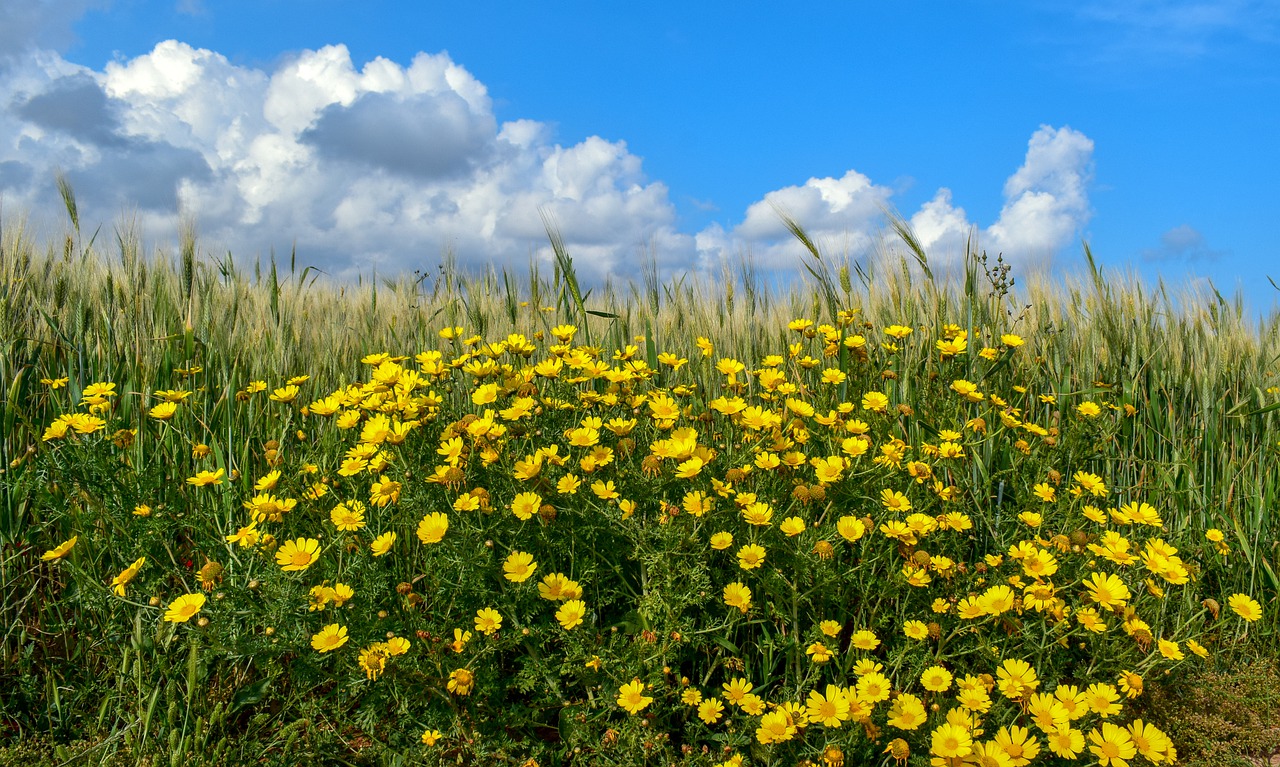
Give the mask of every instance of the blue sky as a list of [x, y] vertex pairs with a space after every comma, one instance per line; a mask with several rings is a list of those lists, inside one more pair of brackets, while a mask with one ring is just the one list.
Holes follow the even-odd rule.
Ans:
[[625, 274], [636, 253], [648, 249], [667, 272], [710, 268], [746, 253], [781, 273], [796, 266], [796, 248], [780, 229], [773, 206], [786, 208], [834, 251], [860, 257], [876, 246], [885, 204], [909, 217], [944, 264], [970, 231], [1018, 264], [1078, 268], [1082, 237], [1104, 263], [1177, 282], [1207, 276], [1226, 293], [1240, 285], [1256, 309], [1274, 305], [1280, 255], [1269, 221], [1280, 206], [1280, 5], [1249, 0], [816, 3], [798, 11], [761, 3], [402, 3], [146, 1], [0, 0], [0, 137], [0, 181], [7, 208], [46, 209], [56, 168], [72, 178], [89, 214], [113, 224], [127, 208], [151, 236], [171, 232], [179, 206], [195, 217], [205, 239], [249, 256], [298, 243], [302, 257], [337, 274], [417, 268], [451, 246], [463, 263], [525, 263], [546, 254], [537, 211], [550, 211], [589, 272]]

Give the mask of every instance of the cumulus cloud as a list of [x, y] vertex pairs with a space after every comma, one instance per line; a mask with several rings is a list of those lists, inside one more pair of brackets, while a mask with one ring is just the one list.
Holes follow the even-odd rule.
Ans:
[[[109, 223], [125, 212], [153, 237], [173, 236], [181, 211], [194, 216], [207, 250], [247, 257], [297, 248], [304, 261], [338, 276], [419, 269], [451, 250], [462, 265], [527, 265], [531, 259], [550, 260], [543, 216], [556, 220], [585, 279], [632, 274], [640, 252], [654, 256], [662, 273], [717, 268], [748, 254], [765, 270], [795, 270], [797, 249], [778, 213], [793, 217], [833, 254], [859, 256], [878, 248], [895, 189], [854, 170], [774, 190], [747, 208], [736, 223], [713, 224], [696, 233], [681, 232], [667, 186], [646, 176], [640, 159], [621, 141], [592, 136], [571, 145], [558, 144], [549, 125], [531, 120], [497, 121], [486, 86], [446, 54], [418, 54], [407, 66], [378, 57], [357, 68], [341, 44], [297, 53], [268, 70], [234, 64], [218, 53], [170, 40], [141, 56], [89, 70], [41, 48], [13, 63], [0, 79], [0, 187], [10, 208], [58, 210], [54, 174], [65, 173], [78, 191], [82, 220]], [[1076, 130], [1044, 126], [1031, 137], [1023, 165], [1006, 181], [1000, 218], [980, 231], [945, 188], [908, 217], [923, 245], [941, 262], [960, 255], [971, 234], [1009, 256], [1046, 256], [1067, 243], [1089, 217], [1087, 193], [1093, 144]]]
[[55, 170], [66, 172], [82, 200], [82, 219], [110, 220], [129, 204], [141, 207], [139, 220], [149, 232], [173, 231], [179, 209], [194, 214], [209, 247], [250, 255], [296, 246], [308, 261], [337, 274], [408, 269], [435, 262], [447, 248], [464, 264], [502, 263], [527, 264], [530, 258], [549, 258], [541, 214], [559, 220], [575, 260], [589, 279], [621, 271], [642, 248], [657, 254], [663, 267], [678, 268], [695, 260], [695, 239], [674, 229], [675, 214], [666, 186], [645, 177], [641, 161], [621, 142], [592, 137], [566, 147], [555, 142], [547, 125], [523, 119], [498, 124], [485, 86], [446, 54], [420, 54], [406, 67], [379, 57], [357, 69], [343, 45], [302, 52], [269, 71], [235, 65], [217, 53], [166, 40], [144, 56], [108, 64], [102, 72], [76, 66], [47, 51], [0, 81], [0, 164], [7, 193], [32, 207], [50, 201]]
[[[944, 187], [906, 219], [931, 259], [944, 269], [963, 259], [966, 243], [1005, 254], [1007, 260], [1046, 261], [1070, 242], [1089, 219], [1088, 186], [1092, 176], [1093, 142], [1083, 134], [1068, 127], [1041, 126], [1030, 138], [1024, 162], [1008, 179], [1003, 188], [1004, 203], [997, 220], [984, 228], [970, 221], [964, 209], [953, 204], [951, 191]], [[718, 252], [723, 257], [735, 251], [755, 253], [762, 264], [775, 269], [796, 261], [800, 245], [790, 241], [776, 211], [783, 211], [803, 226], [808, 234], [835, 256], [865, 256], [883, 242], [884, 214], [894, 191], [852, 170], [840, 178], [810, 178], [804, 185], [771, 192], [749, 207], [745, 220], [729, 232], [717, 229], [698, 241], [705, 252]]]
[[987, 238], [993, 248], [1016, 257], [1047, 257], [1068, 242], [1090, 217], [1087, 188], [1092, 176], [1093, 142], [1083, 134], [1068, 127], [1057, 129], [1043, 125], [1031, 138], [1023, 165], [1007, 181], [1004, 188], [1005, 203], [997, 221], [986, 230]]
[[1184, 223], [1163, 233], [1158, 247], [1145, 249], [1141, 252], [1144, 260], [1155, 262], [1191, 262], [1216, 260], [1224, 255], [1224, 251], [1212, 249], [1201, 232]]
[[790, 234], [783, 220], [784, 216], [801, 225], [809, 236], [837, 257], [864, 253], [874, 245], [883, 210], [892, 193], [890, 188], [873, 183], [867, 176], [850, 169], [841, 177], [810, 178], [802, 185], [786, 187], [766, 193], [763, 198], [749, 206], [741, 223], [728, 230], [719, 224], [710, 225], [697, 235], [698, 268], [717, 270], [726, 264], [735, 265], [743, 258], [748, 258], [759, 268], [773, 273], [798, 269], [800, 246]]

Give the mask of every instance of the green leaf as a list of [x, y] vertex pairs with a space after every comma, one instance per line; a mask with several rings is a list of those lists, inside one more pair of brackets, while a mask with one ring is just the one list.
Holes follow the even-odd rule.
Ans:
[[263, 700], [272, 680], [264, 678], [241, 688], [233, 695], [230, 711], [233, 713], [244, 707], [255, 705]]

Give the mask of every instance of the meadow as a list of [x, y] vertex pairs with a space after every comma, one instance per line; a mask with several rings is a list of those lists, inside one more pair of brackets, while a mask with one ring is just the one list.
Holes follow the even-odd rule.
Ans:
[[1153, 286], [1099, 269], [1087, 249], [1079, 276], [1020, 275], [981, 252], [939, 275], [899, 221], [899, 244], [866, 263], [834, 259], [795, 226], [803, 277], [779, 288], [744, 261], [719, 274], [583, 287], [554, 228], [551, 266], [473, 273], [446, 261], [417, 273], [337, 285], [291, 258], [250, 265], [203, 253], [190, 229], [176, 252], [144, 253], [136, 231], [82, 232], [69, 189], [66, 235], [40, 242], [14, 221], [0, 235], [0, 593], [0, 764], [504, 764], [801, 765], [1254, 764], [1280, 749], [1276, 669], [1280, 460], [1280, 313], [1258, 320], [1211, 288]]

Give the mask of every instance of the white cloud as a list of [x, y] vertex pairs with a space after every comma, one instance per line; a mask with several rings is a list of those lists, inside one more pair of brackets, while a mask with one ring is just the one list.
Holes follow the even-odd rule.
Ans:
[[338, 274], [421, 267], [452, 247], [463, 264], [514, 263], [549, 257], [540, 209], [557, 218], [577, 264], [589, 278], [620, 270], [641, 248], [652, 248], [666, 267], [677, 268], [695, 258], [694, 238], [674, 230], [675, 213], [665, 185], [645, 178], [640, 160], [621, 142], [592, 137], [567, 147], [554, 143], [547, 125], [522, 119], [498, 125], [485, 86], [445, 54], [420, 54], [406, 67], [378, 57], [357, 70], [343, 45], [302, 52], [271, 71], [236, 66], [217, 53], [166, 40], [144, 56], [109, 64], [100, 72], [71, 65], [48, 51], [0, 81], [0, 183], [9, 199], [35, 207], [51, 200], [55, 168], [67, 172], [82, 199], [82, 219], [113, 220], [126, 206], [140, 206], [138, 218], [149, 233], [173, 231], [179, 207], [196, 215], [204, 242], [216, 253], [224, 247], [248, 256], [297, 246], [303, 260]]
[[888, 187], [876, 185], [867, 176], [851, 169], [841, 177], [810, 178], [803, 185], [786, 187], [769, 192], [748, 207], [743, 221], [727, 233], [717, 224], [697, 237], [701, 263], [708, 266], [734, 261], [746, 253], [763, 269], [774, 271], [788, 271], [798, 267], [799, 244], [789, 234], [780, 214], [785, 215], [801, 225], [809, 236], [837, 257], [864, 252], [874, 245], [883, 209], [893, 192]]
[[1087, 188], [1092, 176], [1093, 142], [1083, 134], [1068, 127], [1057, 129], [1042, 125], [1030, 139], [1024, 164], [1006, 182], [1004, 189], [1005, 203], [997, 221], [986, 230], [984, 241], [990, 248], [1016, 257], [1046, 258], [1069, 242], [1090, 217]]
[[[549, 259], [542, 213], [557, 221], [585, 279], [631, 274], [640, 251], [654, 254], [663, 272], [710, 269], [749, 254], [763, 270], [796, 270], [798, 248], [777, 213], [790, 215], [835, 256], [866, 254], [879, 246], [894, 189], [853, 170], [769, 192], [745, 210], [736, 226], [712, 225], [695, 234], [680, 232], [667, 185], [646, 177], [640, 160], [624, 143], [593, 136], [568, 146], [556, 143], [548, 125], [528, 119], [498, 123], [485, 85], [446, 54], [419, 54], [406, 66], [378, 57], [357, 69], [341, 44], [298, 53], [269, 71], [233, 64], [219, 53], [168, 40], [146, 54], [92, 71], [45, 50], [17, 61], [0, 78], [0, 192], [11, 207], [57, 210], [54, 172], [66, 172], [81, 198], [81, 220], [111, 224], [130, 208], [146, 233], [164, 239], [176, 230], [179, 210], [195, 215], [204, 245], [214, 254], [230, 249], [243, 259], [296, 246], [302, 260], [337, 275], [422, 268], [451, 248], [463, 265], [526, 265], [530, 258]], [[1093, 142], [1073, 129], [1042, 127], [1031, 138], [1024, 164], [1006, 182], [1000, 218], [980, 233], [983, 245], [1014, 258], [1048, 256], [1069, 241], [1089, 217], [1087, 193]], [[908, 217], [923, 244], [942, 264], [962, 254], [964, 241], [977, 229], [945, 188]]]
[[[966, 242], [972, 237], [977, 247], [1005, 253], [1006, 260], [1046, 260], [1071, 242], [1090, 216], [1087, 192], [1092, 173], [1093, 142], [1083, 134], [1068, 127], [1043, 126], [1032, 135], [1024, 163], [1004, 184], [1004, 204], [997, 220], [984, 229], [969, 220], [963, 208], [954, 206], [950, 189], [943, 188], [906, 219], [933, 262], [944, 269], [962, 259]], [[801, 245], [792, 242], [774, 209], [783, 211], [803, 226], [808, 234], [835, 257], [866, 255], [883, 242], [884, 212], [893, 190], [872, 183], [868, 178], [852, 170], [840, 178], [811, 178], [801, 187], [792, 186], [769, 193], [749, 207], [745, 220], [729, 233], [720, 231], [699, 240], [699, 245], [725, 257], [736, 250], [753, 252], [767, 269], [783, 269], [796, 263]]]

